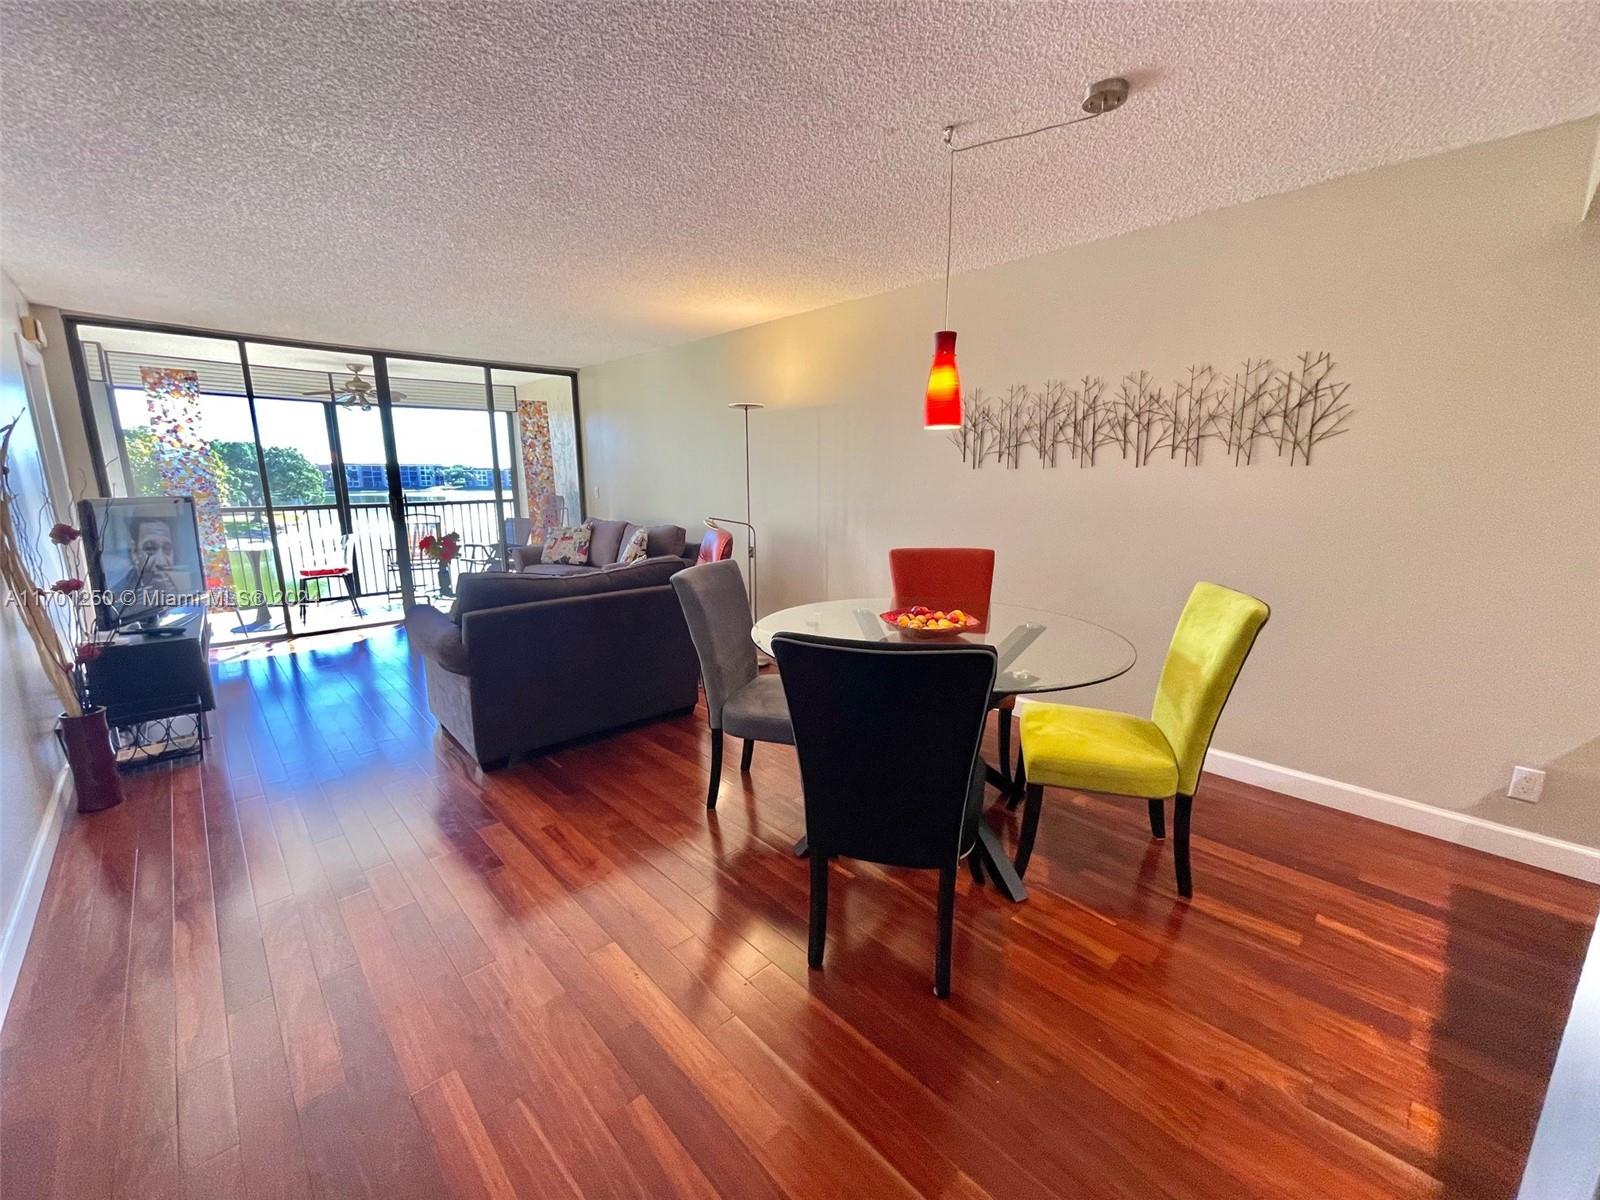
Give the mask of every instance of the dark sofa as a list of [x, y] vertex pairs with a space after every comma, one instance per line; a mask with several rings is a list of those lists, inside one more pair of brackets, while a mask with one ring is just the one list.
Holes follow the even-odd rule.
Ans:
[[698, 662], [670, 577], [692, 563], [680, 527], [657, 527], [677, 530], [652, 547], [671, 550], [625, 567], [612, 563], [581, 567], [529, 562], [516, 572], [467, 574], [458, 579], [456, 604], [449, 614], [423, 604], [408, 610], [405, 623], [411, 647], [423, 657], [429, 707], [442, 726], [486, 769], [501, 766], [512, 757], [633, 722], [693, 708], [697, 698]]

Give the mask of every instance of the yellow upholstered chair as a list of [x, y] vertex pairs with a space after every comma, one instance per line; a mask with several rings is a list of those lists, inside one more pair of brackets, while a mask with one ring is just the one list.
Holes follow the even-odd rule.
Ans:
[[1026, 782], [1024, 814], [1014, 866], [1019, 876], [1025, 872], [1034, 845], [1045, 786], [1147, 798], [1153, 837], [1165, 837], [1164, 800], [1174, 796], [1174, 855], [1178, 890], [1185, 898], [1192, 895], [1189, 855], [1189, 831], [1192, 802], [1212, 735], [1236, 678], [1271, 610], [1261, 600], [1205, 581], [1195, 586], [1181, 615], [1164, 665], [1150, 720], [1122, 713], [1064, 705], [1030, 703], [1021, 707], [1020, 728]]

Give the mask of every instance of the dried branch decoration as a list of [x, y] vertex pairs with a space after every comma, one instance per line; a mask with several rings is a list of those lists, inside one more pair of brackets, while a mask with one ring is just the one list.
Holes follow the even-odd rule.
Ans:
[[1059, 380], [1047, 380], [1037, 391], [1019, 383], [997, 398], [977, 388], [967, 399], [962, 427], [949, 436], [966, 464], [976, 470], [990, 460], [1015, 470], [1030, 448], [1041, 466], [1053, 469], [1065, 455], [1081, 467], [1093, 467], [1104, 449], [1142, 468], [1165, 450], [1167, 459], [1188, 466], [1200, 466], [1205, 445], [1214, 441], [1235, 466], [1249, 466], [1262, 446], [1274, 449], [1292, 465], [1310, 465], [1314, 446], [1345, 431], [1353, 409], [1345, 398], [1350, 384], [1332, 379], [1335, 365], [1329, 353], [1306, 351], [1291, 366], [1279, 369], [1269, 359], [1245, 359], [1235, 372], [1223, 379], [1210, 364], [1194, 364], [1168, 387], [1158, 386], [1147, 371], [1126, 374], [1109, 397], [1104, 378], [1084, 376], [1076, 389]]
[[17, 495], [12, 491], [9, 456], [12, 433], [22, 419], [20, 415], [0, 428], [0, 576], [34, 647], [38, 661], [61, 703], [64, 716], [81, 715], [79, 699], [71, 683], [74, 661], [73, 651], [48, 611], [49, 592], [36, 580], [49, 578], [39, 568], [16, 519]]

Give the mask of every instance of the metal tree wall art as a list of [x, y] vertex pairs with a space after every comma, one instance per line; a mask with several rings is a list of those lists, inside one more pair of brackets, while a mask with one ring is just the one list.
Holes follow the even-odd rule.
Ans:
[[1195, 364], [1165, 387], [1144, 370], [1124, 375], [1113, 393], [1101, 377], [1084, 376], [1076, 388], [1060, 380], [1047, 380], [1037, 391], [1019, 383], [998, 397], [976, 388], [968, 399], [961, 428], [949, 436], [967, 465], [976, 470], [989, 462], [1016, 469], [1030, 449], [1042, 467], [1057, 467], [1064, 458], [1090, 468], [1106, 453], [1141, 468], [1161, 456], [1185, 466], [1200, 466], [1206, 445], [1214, 442], [1235, 466], [1247, 466], [1268, 448], [1292, 465], [1309, 465], [1316, 445], [1345, 431], [1353, 409], [1346, 399], [1349, 383], [1333, 380], [1335, 365], [1329, 352], [1301, 353], [1292, 365], [1279, 368], [1269, 359], [1246, 359], [1225, 379], [1209, 364]]

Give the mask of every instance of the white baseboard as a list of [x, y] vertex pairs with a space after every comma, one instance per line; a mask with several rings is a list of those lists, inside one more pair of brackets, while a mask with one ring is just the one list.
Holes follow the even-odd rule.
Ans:
[[1207, 754], [1206, 770], [1227, 778], [1271, 789], [1294, 797], [1580, 879], [1600, 884], [1600, 850], [1495, 823], [1466, 813], [1439, 808], [1396, 796], [1243, 756], [1213, 749]]
[[57, 775], [31, 850], [14, 906], [6, 918], [3, 941], [0, 945], [0, 1020], [7, 1012], [29, 942], [55, 853], [72, 789], [69, 769], [63, 764]]

